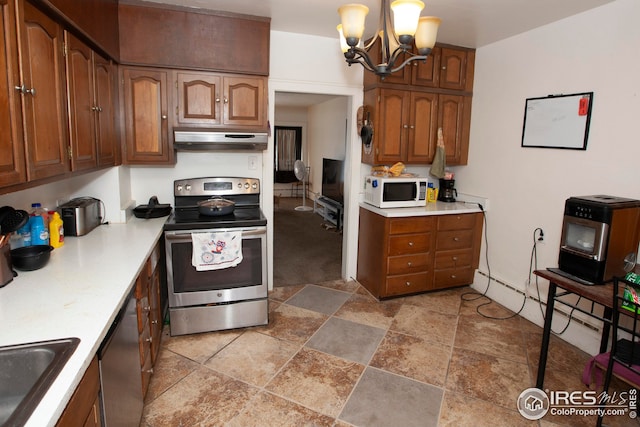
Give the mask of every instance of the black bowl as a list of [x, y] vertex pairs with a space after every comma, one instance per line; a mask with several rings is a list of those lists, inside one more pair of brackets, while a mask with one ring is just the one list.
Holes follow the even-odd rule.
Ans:
[[40, 269], [46, 265], [50, 257], [50, 253], [54, 248], [49, 245], [33, 245], [10, 250], [12, 266], [18, 270], [29, 271]]

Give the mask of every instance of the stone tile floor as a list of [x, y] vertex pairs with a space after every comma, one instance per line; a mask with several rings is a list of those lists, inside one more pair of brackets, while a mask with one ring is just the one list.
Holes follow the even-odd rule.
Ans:
[[[542, 329], [517, 315], [505, 321], [480, 316], [475, 308], [485, 301], [467, 287], [379, 302], [355, 282], [338, 281], [318, 284], [275, 288], [270, 294], [270, 322], [267, 326], [174, 337], [165, 332], [161, 349], [145, 404], [141, 427], [246, 426], [357, 426], [362, 427], [389, 426], [506, 426], [594, 426], [595, 417], [546, 415], [541, 421], [528, 421], [517, 412], [516, 401], [522, 390], [534, 386]], [[589, 355], [556, 337], [552, 337], [544, 387], [553, 390], [586, 390], [580, 379]], [[480, 307], [483, 315], [505, 317], [513, 314], [497, 304]], [[624, 416], [605, 418], [612, 426], [639, 425], [636, 420]]]

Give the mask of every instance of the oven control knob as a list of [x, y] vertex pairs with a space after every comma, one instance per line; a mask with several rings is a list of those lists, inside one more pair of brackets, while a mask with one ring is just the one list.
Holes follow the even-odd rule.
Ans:
[[245, 183], [244, 185], [245, 189], [249, 189], [249, 185], [250, 187], [249, 183]]
[[217, 297], [221, 298], [223, 295], [223, 294], [219, 292], [218, 294], [217, 292]]
[[183, 191], [182, 190], [182, 185], [177, 185], [176, 190], [179, 192]]
[[191, 185], [189, 184], [188, 183], [185, 187], [185, 189], [187, 192], [191, 190]]
[[240, 181], [237, 185], [240, 190], [242, 188], [242, 184]]
[[254, 190], [257, 189], [258, 186], [257, 183], [253, 183], [252, 186], [252, 187]]

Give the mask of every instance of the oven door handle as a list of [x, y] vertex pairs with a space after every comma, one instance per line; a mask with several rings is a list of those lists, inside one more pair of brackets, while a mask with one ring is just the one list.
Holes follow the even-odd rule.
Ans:
[[[183, 233], [179, 232], [165, 232], [165, 239], [170, 240], [183, 240], [189, 238], [190, 240], [192, 233], [190, 232], [185, 232]], [[255, 236], [262, 235], [266, 234], [266, 229], [242, 229], [242, 237], [249, 236]], [[217, 231], [230, 231], [230, 229], [212, 229]]]
[[597, 260], [597, 256], [588, 254], [572, 248], [566, 245], [562, 245], [560, 250], [563, 250], [574, 255], [579, 256], [583, 258], [595, 260]]

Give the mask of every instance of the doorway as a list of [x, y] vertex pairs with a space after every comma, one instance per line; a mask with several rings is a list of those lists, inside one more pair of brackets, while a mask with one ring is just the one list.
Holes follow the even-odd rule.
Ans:
[[[274, 217], [273, 286], [282, 286], [320, 282], [341, 279], [342, 269], [343, 234], [313, 210], [299, 212], [294, 209], [304, 203], [313, 208], [315, 199], [322, 195], [323, 159], [328, 157], [344, 161], [346, 149], [346, 130], [347, 101], [346, 96], [275, 92], [274, 146]], [[304, 186], [295, 176], [293, 165], [297, 159], [304, 163], [308, 175]]]

